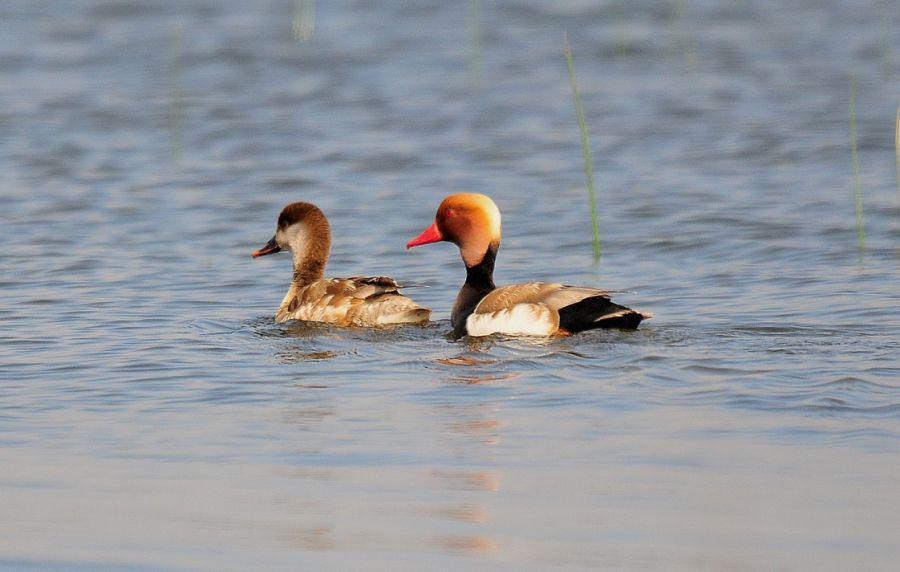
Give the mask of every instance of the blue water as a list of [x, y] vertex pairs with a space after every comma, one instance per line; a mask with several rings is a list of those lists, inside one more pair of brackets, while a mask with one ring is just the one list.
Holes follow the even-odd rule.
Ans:
[[[900, 554], [900, 487], [900, 211], [894, 141], [900, 74], [900, 36], [894, 7], [881, 1], [757, 3], [611, 2], [315, 3], [310, 0], [258, 2], [6, 2], [0, 8], [0, 271], [0, 570], [273, 570], [322, 569], [627, 570], [892, 569]], [[459, 191], [488, 192], [504, 212], [504, 241], [497, 262], [497, 283], [542, 279], [622, 290], [616, 300], [656, 315], [636, 332], [597, 331], [562, 339], [449, 340], [449, 311], [464, 274], [455, 247], [437, 245], [406, 251], [403, 244], [428, 225], [442, 196]], [[289, 256], [249, 257], [271, 236], [280, 207], [294, 200], [313, 201], [327, 213], [335, 234], [329, 275], [387, 274], [429, 286], [409, 292], [435, 310], [432, 325], [371, 331], [271, 321], [291, 277]], [[603, 257], [594, 263], [579, 133], [562, 51], [561, 31], [568, 30], [590, 133], [598, 192]], [[849, 123], [851, 73], [855, 82], [866, 246], [857, 243]]]

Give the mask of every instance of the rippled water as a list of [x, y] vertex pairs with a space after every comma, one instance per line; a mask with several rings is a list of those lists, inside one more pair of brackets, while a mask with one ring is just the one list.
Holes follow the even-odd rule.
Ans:
[[[900, 215], [893, 144], [900, 56], [896, 9], [887, 2], [596, 2], [338, 3], [290, 2], [7, 2], [0, 5], [0, 192], [3, 202], [0, 335], [0, 568], [20, 570], [545, 569], [891, 569], [900, 554], [897, 474], [900, 469]], [[617, 299], [657, 315], [637, 332], [601, 331], [564, 339], [448, 340], [450, 306], [464, 274], [455, 249], [445, 244], [405, 252], [403, 244], [428, 224], [442, 195], [463, 190], [489, 192], [505, 214], [497, 282], [548, 279], [625, 290]], [[271, 321], [291, 275], [288, 256], [252, 260], [248, 254], [270, 237], [280, 207], [300, 198], [318, 203], [331, 219], [335, 238], [330, 275], [385, 274], [430, 285], [413, 292], [438, 318], [430, 326], [365, 331]], [[581, 152], [561, 44], [562, 29], [569, 32], [593, 145], [604, 255], [593, 264]], [[857, 248], [847, 103], [851, 71], [855, 76], [867, 246]]]

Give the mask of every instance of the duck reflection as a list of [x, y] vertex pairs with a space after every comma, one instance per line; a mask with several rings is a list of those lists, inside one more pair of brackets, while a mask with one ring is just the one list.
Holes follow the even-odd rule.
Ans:
[[441, 481], [443, 488], [453, 491], [467, 491], [496, 492], [500, 490], [500, 479], [497, 473], [492, 471], [478, 470], [473, 471], [465, 470], [433, 470], [431, 476]]
[[503, 425], [496, 419], [483, 419], [481, 420], [469, 420], [450, 423], [450, 428], [460, 433], [471, 435], [473, 441], [488, 445], [497, 445], [500, 441], [497, 430]]
[[448, 377], [447, 380], [450, 383], [469, 385], [477, 385], [502, 382], [509, 381], [518, 377], [519, 373], [510, 372], [505, 373], [489, 374], [462, 374]]
[[325, 551], [335, 549], [336, 543], [332, 527], [328, 525], [319, 526], [299, 527], [289, 532], [286, 539], [289, 544], [305, 550], [314, 551]]
[[[286, 347], [280, 347], [273, 354], [274, 359], [280, 364], [291, 364], [308, 362], [327, 361], [353, 352], [345, 349], [347, 345], [340, 331], [331, 325], [296, 320], [280, 323], [273, 323], [270, 319], [256, 325], [255, 329], [257, 336], [289, 341], [290, 345]], [[340, 349], [328, 349], [329, 345]]]
[[493, 340], [477, 339], [468, 339], [464, 342], [465, 351], [459, 355], [435, 359], [435, 363], [453, 368], [459, 367], [474, 368], [470, 370], [462, 370], [450, 369], [446, 381], [453, 384], [475, 385], [506, 381], [517, 378], [519, 373], [509, 372], [498, 372], [496, 367], [491, 367], [481, 370], [485, 366], [497, 366], [499, 360], [482, 355], [483, 351], [490, 348], [493, 344]]
[[307, 348], [290, 348], [290, 349], [279, 351], [274, 354], [275, 359], [280, 363], [285, 364], [299, 363], [311, 361], [318, 361], [329, 360], [339, 356], [342, 353], [333, 350], [311, 351], [306, 351]]
[[[427, 444], [438, 448], [446, 462], [435, 465], [415, 465], [418, 470], [382, 460], [371, 467], [366, 460], [344, 464], [334, 446], [336, 437], [354, 455], [364, 455], [358, 451], [357, 435], [333, 435], [334, 423], [322, 423], [342, 418], [331, 391], [297, 393], [300, 402], [283, 408], [280, 419], [303, 432], [286, 453], [301, 462], [286, 471], [298, 485], [283, 504], [292, 522], [278, 534], [290, 546], [307, 551], [329, 551], [390, 546], [398, 547], [425, 546], [429, 550], [463, 556], [493, 559], [502, 548], [492, 532], [496, 525], [495, 496], [503, 489], [502, 474], [494, 469], [496, 448], [502, 441], [504, 425], [494, 391], [486, 388], [482, 402], [464, 389], [450, 391], [456, 397], [428, 406], [425, 413], [432, 421], [436, 442], [427, 437]], [[482, 351], [495, 342], [479, 342], [455, 344], [455, 356], [430, 358], [439, 378], [453, 383], [486, 384], [514, 378], [516, 374], [502, 371], [505, 361]], [[315, 356], [313, 344], [301, 342], [303, 347], [283, 353], [281, 359], [298, 361], [325, 360], [320, 366], [302, 367], [301, 380], [321, 379], [322, 375], [334, 375], [336, 365], [331, 354]], [[408, 434], [395, 437], [416, 444]]]
[[482, 524], [488, 522], [490, 518], [490, 514], [482, 507], [477, 505], [463, 503], [458, 505], [436, 508], [430, 511], [430, 515], [452, 521], [474, 524]]
[[[429, 516], [456, 524], [450, 528], [452, 532], [432, 539], [431, 543], [442, 551], [469, 556], [489, 556], [501, 550], [495, 538], [484, 532], [494, 519], [490, 508], [495, 494], [501, 491], [501, 473], [491, 469], [461, 469], [454, 467], [433, 468], [428, 474], [429, 480], [445, 493], [438, 496], [443, 501], [427, 509]], [[493, 404], [473, 405], [469, 400], [464, 403], [442, 404], [435, 407], [435, 418], [444, 420], [446, 442], [445, 447], [453, 453], [453, 457], [469, 462], [492, 461], [495, 447], [501, 442], [500, 432], [504, 424], [497, 418], [499, 408]], [[448, 359], [447, 365], [458, 365], [466, 367], [495, 363], [497, 361], [468, 355]], [[480, 382], [488, 381], [489, 374], [472, 376]], [[459, 526], [473, 529], [470, 533]]]
[[493, 538], [484, 536], [452, 536], [438, 539], [433, 543], [449, 552], [473, 556], [487, 556], [496, 553], [499, 547]]
[[[456, 503], [447, 503], [430, 508], [427, 512], [431, 517], [468, 526], [482, 528], [492, 522], [492, 514], [486, 505], [488, 500], [478, 495], [464, 494], [466, 490], [473, 493], [497, 493], [500, 489], [500, 476], [492, 471], [434, 470], [430, 476], [437, 481], [442, 488], [456, 495], [463, 494], [468, 500]], [[446, 534], [432, 539], [431, 543], [444, 551], [472, 556], [485, 556], [496, 553], [500, 549], [496, 539], [489, 535], [479, 532], [474, 534]]]
[[282, 422], [288, 425], [291, 425], [300, 430], [319, 430], [323, 421], [336, 415], [336, 411], [334, 406], [323, 404], [313, 404], [304, 406], [295, 406], [282, 409], [280, 413]]

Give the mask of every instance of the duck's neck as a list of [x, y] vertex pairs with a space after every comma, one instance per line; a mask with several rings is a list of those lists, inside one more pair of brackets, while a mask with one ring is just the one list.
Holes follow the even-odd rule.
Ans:
[[301, 287], [305, 286], [315, 281], [323, 278], [325, 268], [327, 261], [327, 252], [324, 256], [318, 255], [314, 256], [309, 253], [298, 253], [294, 252], [294, 268], [292, 284]]
[[316, 218], [310, 218], [302, 223], [295, 224], [290, 230], [289, 240], [293, 257], [293, 278], [290, 287], [281, 304], [281, 308], [287, 308], [294, 300], [301, 289], [314, 282], [323, 278], [330, 251], [330, 230], [327, 222], [322, 216], [321, 220]]
[[459, 292], [451, 314], [451, 322], [456, 336], [460, 337], [466, 334], [466, 320], [472, 313], [479, 302], [488, 294], [496, 288], [493, 279], [494, 265], [499, 244], [492, 243], [479, 263], [471, 266], [467, 265], [467, 276], [464, 284]]

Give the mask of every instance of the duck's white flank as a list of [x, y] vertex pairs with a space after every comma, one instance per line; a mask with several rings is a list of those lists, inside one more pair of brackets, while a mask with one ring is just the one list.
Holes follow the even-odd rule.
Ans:
[[474, 336], [485, 336], [497, 333], [516, 335], [548, 336], [557, 332], [559, 328], [559, 313], [554, 309], [543, 303], [520, 303], [504, 309], [484, 313], [474, 312], [466, 319], [466, 328], [469, 335]]

